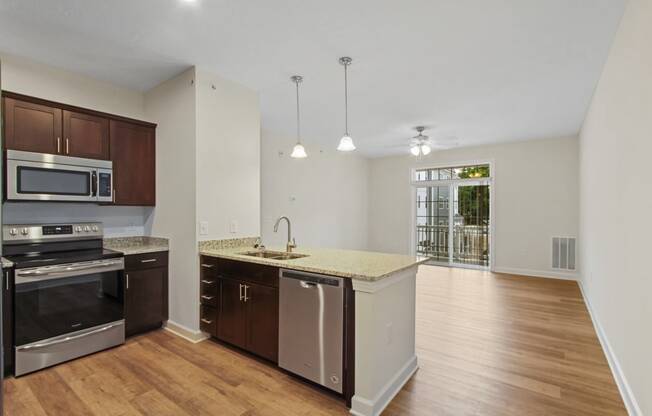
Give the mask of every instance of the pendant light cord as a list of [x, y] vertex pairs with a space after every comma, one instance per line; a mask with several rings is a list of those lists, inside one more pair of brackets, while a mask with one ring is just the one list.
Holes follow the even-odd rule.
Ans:
[[296, 93], [297, 113], [297, 142], [301, 144], [301, 136], [300, 121], [300, 117], [299, 96], [299, 80], [296, 80]]
[[344, 68], [345, 90], [345, 135], [349, 137], [348, 126], [348, 78], [347, 74], [348, 64], [344, 64]]

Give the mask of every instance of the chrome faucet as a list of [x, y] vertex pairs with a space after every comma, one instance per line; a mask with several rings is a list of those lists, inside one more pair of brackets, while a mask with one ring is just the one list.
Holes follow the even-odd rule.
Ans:
[[286, 251], [288, 252], [292, 252], [292, 249], [296, 247], [296, 243], [295, 241], [291, 236], [291, 225], [290, 220], [289, 218], [285, 216], [280, 216], [282, 217], [278, 218], [274, 226], [274, 232], [278, 232], [278, 228], [281, 221], [281, 220], [285, 219], [287, 223], [288, 229], [288, 235], [286, 247]]

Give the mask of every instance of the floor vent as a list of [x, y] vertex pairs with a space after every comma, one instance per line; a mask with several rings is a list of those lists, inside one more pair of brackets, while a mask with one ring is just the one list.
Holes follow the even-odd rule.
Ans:
[[576, 237], [552, 237], [552, 269], [569, 270], [574, 271], [576, 268]]

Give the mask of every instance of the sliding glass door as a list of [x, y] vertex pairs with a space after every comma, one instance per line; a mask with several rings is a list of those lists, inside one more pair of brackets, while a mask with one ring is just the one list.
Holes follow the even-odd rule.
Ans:
[[455, 168], [444, 168], [416, 170], [413, 182], [416, 197], [415, 228], [415, 251], [417, 255], [429, 257], [434, 264], [481, 268], [488, 268], [490, 264], [491, 225], [490, 220], [490, 181], [488, 164]]

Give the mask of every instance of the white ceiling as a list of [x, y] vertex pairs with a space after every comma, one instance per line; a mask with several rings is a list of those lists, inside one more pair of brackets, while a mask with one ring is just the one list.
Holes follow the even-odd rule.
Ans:
[[302, 0], [159, 0], [0, 0], [0, 51], [20, 55], [143, 91], [195, 64], [260, 91], [264, 129], [291, 136], [295, 130], [293, 74], [303, 75], [302, 94], [303, 130], [307, 149], [334, 148], [343, 132], [343, 71], [337, 60], [343, 54], [354, 58], [350, 71], [350, 131], [362, 154], [370, 156], [407, 152], [407, 148], [390, 146], [406, 143], [415, 125], [425, 124], [434, 138], [456, 136], [461, 146], [577, 134], [580, 127], [624, 7], [625, 0], [337, 0], [320, 1]]

